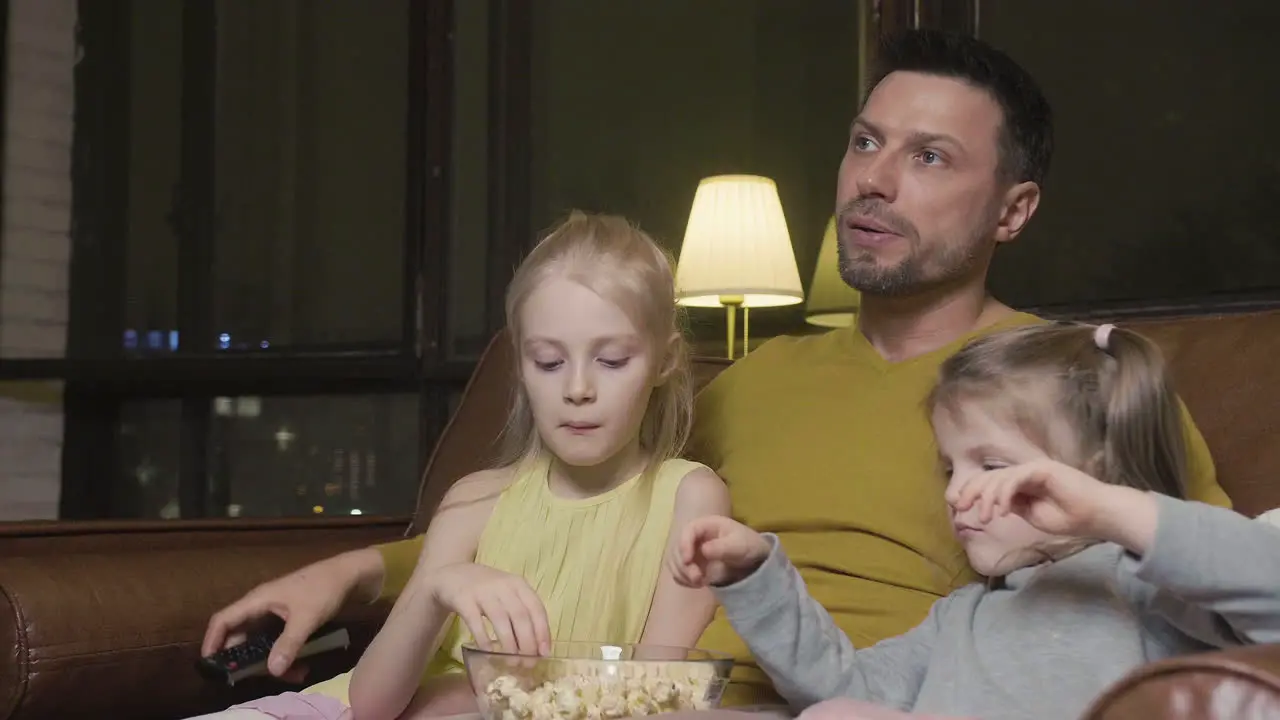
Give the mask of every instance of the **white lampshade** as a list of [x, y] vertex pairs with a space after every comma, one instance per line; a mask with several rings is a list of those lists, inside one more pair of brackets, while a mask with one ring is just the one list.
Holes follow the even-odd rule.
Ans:
[[704, 178], [697, 188], [677, 266], [676, 279], [677, 301], [683, 305], [697, 307], [720, 307], [724, 298], [741, 298], [740, 304], [746, 308], [789, 305], [802, 302], [804, 295], [782, 207], [775, 183], [769, 178], [745, 175], [725, 175]]
[[827, 224], [808, 294], [806, 308], [806, 321], [811, 324], [826, 327], [847, 327], [852, 324], [860, 305], [860, 293], [846, 284], [839, 274], [836, 224], [833, 216]]

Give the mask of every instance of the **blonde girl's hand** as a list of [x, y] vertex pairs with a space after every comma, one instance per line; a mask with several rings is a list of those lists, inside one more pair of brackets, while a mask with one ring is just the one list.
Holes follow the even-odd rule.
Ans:
[[759, 533], [740, 523], [724, 516], [705, 516], [691, 521], [685, 528], [671, 560], [672, 573], [677, 582], [688, 587], [700, 587], [732, 584], [750, 575], [767, 557], [770, 551], [769, 543]]
[[[546, 610], [538, 595], [523, 578], [476, 563], [457, 563], [439, 568], [428, 575], [427, 584], [432, 600], [446, 610], [457, 614], [482, 649], [529, 655], [544, 655], [550, 652], [550, 633]], [[496, 636], [496, 644], [491, 640], [486, 625], [486, 620]]]
[[986, 523], [997, 517], [1012, 514], [1020, 516], [1037, 529], [1053, 535], [1106, 539], [1099, 535], [1109, 496], [1114, 490], [1128, 490], [1106, 484], [1087, 474], [1064, 464], [1045, 458], [1022, 464], [979, 473], [947, 492], [947, 501], [960, 513], [977, 505], [979, 522]]

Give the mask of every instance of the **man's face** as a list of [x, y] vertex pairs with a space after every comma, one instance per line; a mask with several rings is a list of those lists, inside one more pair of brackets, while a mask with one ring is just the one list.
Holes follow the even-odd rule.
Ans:
[[839, 171], [837, 201], [840, 273], [847, 284], [868, 294], [902, 295], [977, 274], [984, 274], [996, 241], [1010, 239], [997, 231], [1004, 211], [1004, 185], [997, 177], [999, 135], [1004, 115], [995, 100], [985, 91], [955, 79], [910, 72], [892, 72], [874, 88], [851, 128], [850, 141]]
[[565, 464], [577, 467], [596, 466], [638, 446], [639, 431], [653, 388], [655, 360], [649, 343], [622, 309], [580, 284], [559, 276], [546, 279], [528, 298], [520, 312], [522, 338], [520, 375], [541, 441]]

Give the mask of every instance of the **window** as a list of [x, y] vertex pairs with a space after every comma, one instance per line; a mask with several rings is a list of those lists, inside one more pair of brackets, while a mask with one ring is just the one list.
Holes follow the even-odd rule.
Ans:
[[[871, 29], [905, 24], [912, 2], [729, 0], [594, 3], [546, 2], [236, 0], [57, 4], [10, 0], [11, 30], [34, 23], [67, 42], [35, 51], [58, 64], [26, 67], [31, 79], [7, 86], [6, 183], [39, 158], [73, 170], [59, 182], [23, 182], [23, 191], [48, 193], [21, 212], [6, 204], [1, 313], [31, 307], [22, 323], [0, 316], [0, 402], [21, 398], [9, 414], [38, 413], [65, 432], [39, 440], [49, 451], [23, 468], [45, 488], [21, 501], [66, 519], [249, 517], [408, 513], [421, 469], [480, 352], [503, 322], [503, 292], [512, 269], [535, 236], [572, 207], [631, 215], [675, 252], [699, 178], [726, 172], [758, 172], [778, 181], [802, 277], [809, 278], [834, 198], [834, 184]], [[752, 314], [752, 338], [805, 330], [801, 306]], [[718, 355], [723, 315], [710, 310], [694, 316], [696, 331]], [[63, 138], [39, 136], [31, 147], [13, 143], [13, 129], [61, 128]], [[48, 296], [34, 305], [9, 296], [29, 285]], [[14, 77], [24, 56], [14, 47], [6, 54]], [[52, 114], [18, 123], [17, 112]], [[66, 88], [59, 105], [45, 88]]]
[[[63, 187], [64, 217], [49, 212], [47, 196], [24, 214], [5, 213], [4, 300], [24, 283], [63, 299], [45, 302], [26, 322], [40, 328], [1, 346], [0, 419], [47, 433], [26, 439], [48, 452], [24, 458], [19, 475], [44, 482], [20, 497], [1, 486], [8, 519], [267, 517], [334, 515], [406, 515], [412, 511], [423, 464], [469, 375], [476, 355], [498, 327], [488, 289], [503, 286], [511, 264], [490, 262], [486, 252], [453, 262], [451, 184], [466, 176], [449, 172], [451, 148], [488, 154], [491, 134], [471, 138], [454, 124], [453, 4], [444, 0], [316, 3], [304, 0], [78, 4], [78, 16], [57, 4], [10, 2], [11, 28], [34, 24], [64, 41], [59, 65], [34, 68], [32, 82], [67, 86], [62, 106], [9, 82], [5, 114], [64, 108], [63, 186], [22, 179], [7, 151], [5, 179], [25, 190]], [[483, 115], [504, 97], [485, 70], [460, 72], [457, 95], [484, 99], [469, 106]], [[506, 257], [527, 242], [482, 229], [480, 244]], [[486, 20], [465, 62], [486, 61], [493, 39]], [[479, 317], [456, 321], [470, 310], [456, 288], [482, 287]], [[462, 325], [466, 340], [443, 352], [446, 329]], [[9, 261], [14, 242], [29, 250], [21, 267]], [[0, 340], [17, 326], [0, 317]], [[15, 159], [30, 167], [35, 150]]]

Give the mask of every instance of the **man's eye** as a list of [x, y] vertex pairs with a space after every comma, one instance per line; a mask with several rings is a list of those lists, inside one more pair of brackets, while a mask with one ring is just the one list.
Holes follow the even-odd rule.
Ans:
[[926, 150], [919, 153], [919, 157], [924, 164], [929, 165], [935, 165], [941, 163], [942, 159], [940, 155], [933, 151]]
[[600, 364], [610, 369], [619, 369], [626, 366], [629, 362], [629, 358], [613, 359], [600, 358], [599, 360]]
[[861, 151], [863, 151], [871, 149], [873, 145], [873, 141], [869, 138], [865, 136], [856, 136], [851, 143], [854, 149]]

